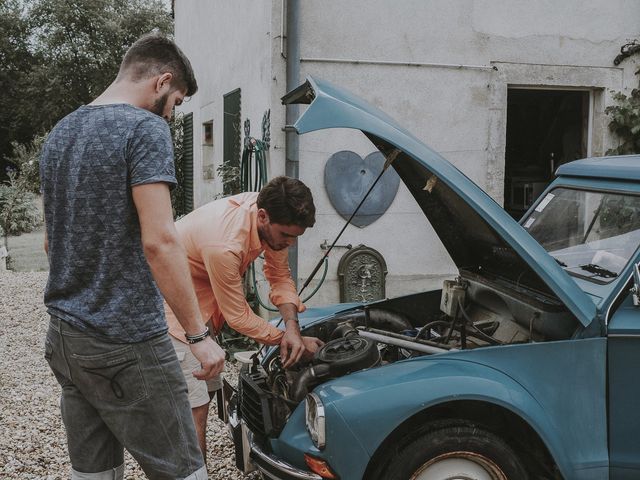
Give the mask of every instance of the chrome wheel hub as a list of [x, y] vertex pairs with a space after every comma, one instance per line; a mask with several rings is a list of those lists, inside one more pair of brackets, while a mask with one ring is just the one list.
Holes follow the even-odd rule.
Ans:
[[503, 471], [491, 460], [481, 455], [471, 452], [460, 451], [443, 454], [430, 460], [421, 466], [410, 478], [410, 480], [508, 480]]

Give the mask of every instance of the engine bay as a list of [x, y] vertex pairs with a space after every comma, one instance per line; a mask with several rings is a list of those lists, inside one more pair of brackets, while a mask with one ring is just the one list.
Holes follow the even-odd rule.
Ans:
[[520, 343], [539, 342], [567, 339], [576, 333], [579, 323], [558, 300], [542, 293], [526, 289], [498, 277], [464, 271], [454, 280], [445, 280], [442, 289], [379, 302], [338, 313], [333, 317], [304, 329], [303, 334], [320, 338], [325, 343], [310, 361], [302, 362], [287, 370], [282, 367], [277, 349], [271, 351], [261, 364], [256, 360], [252, 365], [247, 365], [241, 374], [240, 391], [252, 389], [252, 396], [261, 399], [257, 404], [244, 407], [248, 402], [241, 401], [244, 417], [252, 417], [251, 409], [258, 409], [269, 418], [268, 425], [251, 428], [269, 436], [275, 436], [281, 431], [289, 415], [313, 388], [329, 380], [362, 370], [426, 355], [442, 355], [455, 351]]

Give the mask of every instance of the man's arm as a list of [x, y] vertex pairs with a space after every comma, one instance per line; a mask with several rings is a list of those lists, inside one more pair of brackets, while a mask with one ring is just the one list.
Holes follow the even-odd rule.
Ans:
[[236, 331], [266, 345], [274, 345], [278, 344], [284, 333], [253, 312], [247, 302], [244, 294], [242, 278], [240, 273], [242, 262], [240, 255], [235, 249], [226, 245], [203, 247], [200, 252], [209, 277], [212, 293], [215, 298], [221, 313], [228, 325]]
[[285, 324], [285, 333], [280, 343], [280, 356], [284, 369], [297, 363], [302, 357], [307, 358], [312, 356], [323, 344], [321, 340], [315, 337], [301, 336], [297, 315], [298, 308], [296, 304], [287, 303], [277, 306]]
[[315, 337], [302, 337], [300, 332], [297, 315], [299, 311], [303, 311], [304, 307], [296, 291], [288, 263], [287, 249], [278, 251], [265, 250], [265, 261], [263, 269], [271, 288], [270, 297], [271, 302], [277, 306], [285, 324], [285, 333], [280, 343], [280, 354], [282, 365], [286, 368], [296, 363], [305, 355], [312, 355], [324, 343]]
[[280, 343], [280, 358], [284, 368], [286, 368], [298, 362], [304, 353], [305, 347], [300, 332], [297, 316], [297, 305], [290, 303], [286, 303], [277, 306], [285, 325], [285, 333]]
[[221, 312], [225, 320], [231, 328], [261, 343], [272, 345], [280, 344], [282, 362], [285, 367], [292, 365], [301, 358], [303, 354], [315, 352], [322, 342], [311, 337], [301, 337], [297, 320], [297, 314], [298, 306], [292, 303], [282, 303], [279, 309], [285, 321], [286, 329], [284, 333], [253, 312], [247, 302], [243, 290], [242, 277], [240, 273], [242, 262], [239, 254], [231, 248], [224, 246], [206, 246], [200, 251], [208, 274], [211, 287]]
[[[142, 242], [144, 252], [154, 278], [162, 294], [188, 335], [196, 335], [202, 333], [205, 329], [198, 306], [186, 258], [186, 254], [179, 240], [173, 221], [169, 189], [166, 183], [152, 183], [132, 187], [132, 194], [140, 222]], [[224, 352], [210, 337], [191, 346], [191, 350], [202, 365], [202, 370], [193, 373], [197, 379], [209, 379], [221, 372], [224, 366]]]

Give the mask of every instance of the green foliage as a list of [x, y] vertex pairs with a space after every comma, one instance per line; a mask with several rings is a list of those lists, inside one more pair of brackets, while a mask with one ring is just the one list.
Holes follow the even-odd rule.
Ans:
[[[19, 0], [0, 0], [0, 66], [0, 83], [1, 87], [0, 92], [0, 159], [11, 152], [11, 142], [25, 142], [31, 139], [33, 132], [30, 126], [32, 122], [27, 113], [22, 110], [23, 104], [28, 101], [23, 98], [31, 69], [35, 62], [30, 46], [31, 27], [24, 11], [23, 3]], [[4, 168], [0, 168], [0, 179], [5, 174]], [[32, 113], [36, 108], [30, 108]]]
[[629, 97], [619, 92], [614, 94], [613, 97], [618, 104], [609, 106], [604, 110], [611, 118], [609, 125], [609, 129], [617, 135], [620, 140], [619, 146], [606, 152], [608, 155], [615, 154], [633, 154], [640, 153], [640, 89], [633, 89]]
[[13, 166], [7, 170], [8, 180], [0, 183], [0, 230], [4, 239], [4, 245], [8, 248], [8, 236], [31, 232], [41, 224], [41, 216], [36, 204], [36, 194], [40, 190], [39, 169], [39, 155], [46, 136], [39, 136], [27, 145], [14, 144], [14, 154], [9, 158]]
[[2, 228], [5, 239], [5, 246], [7, 246], [7, 236], [30, 232], [40, 225], [40, 214], [36, 204], [36, 196], [26, 188], [26, 186], [21, 180], [17, 172], [14, 170], [9, 173], [9, 181], [0, 184], [0, 228]]
[[241, 179], [241, 170], [239, 166], [234, 166], [228, 162], [224, 162], [215, 169], [222, 180], [224, 196], [237, 194], [242, 192]]
[[602, 202], [598, 228], [601, 234], [601, 238], [605, 238], [626, 233], [637, 228], [638, 220], [640, 217], [640, 198], [629, 195], [604, 195]]
[[173, 116], [169, 124], [173, 142], [174, 152], [174, 158], [175, 174], [177, 181], [177, 186], [171, 192], [171, 197], [174, 220], [188, 213], [185, 206], [185, 201], [184, 180], [185, 176], [184, 167], [184, 147], [183, 143], [184, 133], [184, 115], [180, 112], [176, 112]]
[[25, 190], [36, 194], [40, 192], [40, 177], [39, 172], [40, 156], [42, 148], [47, 135], [37, 135], [32, 141], [25, 144], [20, 144], [14, 141], [13, 148], [13, 154], [8, 158], [14, 167], [19, 173], [19, 179]]
[[4, 85], [0, 92], [0, 158], [6, 162], [16, 142], [24, 144], [30, 140], [34, 134], [49, 131], [61, 118], [81, 105], [91, 102], [115, 79], [124, 51], [143, 34], [155, 30], [168, 34], [172, 33], [172, 19], [162, 0], [29, 0], [0, 0], [0, 65], [0, 85]]
[[38, 49], [36, 53], [38, 60], [32, 71], [28, 94], [32, 95], [39, 112], [40, 128], [48, 130], [62, 117], [82, 104], [88, 103], [101, 93], [114, 79], [125, 51], [139, 36], [155, 29], [168, 33], [172, 31], [172, 22], [169, 14], [159, 0], [35, 0], [29, 14]]
[[260, 349], [260, 345], [252, 339], [237, 332], [230, 327], [225, 322], [220, 332], [217, 339], [220, 345], [227, 353], [232, 360], [234, 353], [242, 351], [256, 350]]

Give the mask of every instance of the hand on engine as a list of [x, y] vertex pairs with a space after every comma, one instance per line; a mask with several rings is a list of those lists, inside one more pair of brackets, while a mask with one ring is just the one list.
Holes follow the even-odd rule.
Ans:
[[310, 360], [318, 350], [318, 349], [324, 345], [324, 341], [323, 343], [319, 338], [313, 337], [303, 336], [302, 340], [305, 347], [305, 351], [302, 358], [306, 360]]
[[305, 350], [305, 346], [302, 339], [297, 321], [293, 320], [294, 321], [287, 321], [284, 334], [280, 343], [280, 358], [284, 368], [288, 368], [298, 362], [302, 356]]

